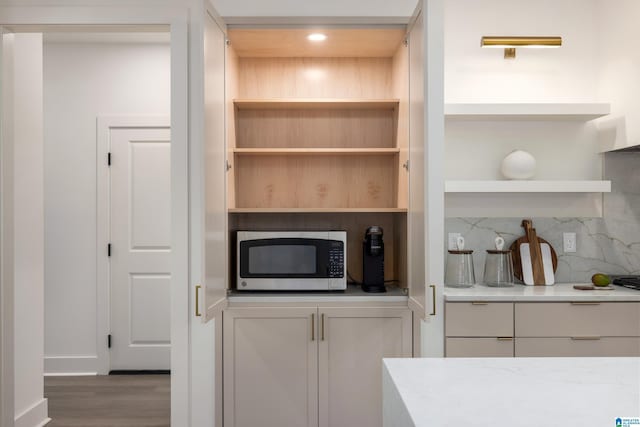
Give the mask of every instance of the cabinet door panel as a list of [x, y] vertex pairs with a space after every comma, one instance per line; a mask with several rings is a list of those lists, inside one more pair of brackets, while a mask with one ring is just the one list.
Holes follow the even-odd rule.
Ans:
[[515, 349], [515, 353], [516, 357], [640, 357], [640, 337], [604, 337], [597, 339], [548, 338], [516, 338]]
[[588, 336], [640, 336], [640, 303], [634, 302], [570, 303], [555, 302], [551, 303], [515, 303], [515, 329], [517, 337], [565, 337]]
[[514, 357], [514, 342], [512, 338], [446, 338], [446, 357]]
[[345, 427], [362, 426], [373, 427], [382, 425], [382, 357], [412, 357], [412, 321], [410, 309], [403, 308], [332, 308], [334, 309], [320, 309], [319, 339], [319, 424], [323, 427]]
[[317, 335], [316, 308], [267, 308], [233, 309], [224, 312], [223, 338], [224, 368], [224, 427], [249, 427], [318, 426], [317, 401], [318, 376], [317, 353]]
[[482, 303], [454, 302], [456, 303], [445, 303], [445, 313], [446, 317], [445, 328], [445, 335], [448, 337], [512, 337], [514, 333], [513, 318], [513, 303]]

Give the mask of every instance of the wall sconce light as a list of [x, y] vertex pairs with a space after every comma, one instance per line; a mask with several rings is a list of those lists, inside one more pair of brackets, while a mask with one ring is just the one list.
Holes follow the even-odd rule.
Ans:
[[531, 48], [556, 48], [562, 46], [562, 38], [558, 36], [545, 37], [501, 36], [484, 36], [481, 40], [481, 47], [486, 48], [504, 48], [504, 59], [514, 59], [516, 55], [516, 48], [522, 47]]

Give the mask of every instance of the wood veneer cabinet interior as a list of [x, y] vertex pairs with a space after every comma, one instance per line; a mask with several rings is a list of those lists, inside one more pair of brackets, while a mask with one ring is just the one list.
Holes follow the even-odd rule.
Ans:
[[236, 207], [262, 207], [323, 208], [334, 207], [355, 208], [359, 207], [386, 208], [396, 207], [396, 165], [392, 162], [393, 158], [385, 155], [352, 156], [334, 155], [310, 156], [296, 155], [281, 156], [243, 156], [242, 160], [236, 159], [236, 185], [239, 190], [236, 195]]
[[[407, 172], [401, 166], [406, 162], [408, 146], [407, 125], [408, 72], [407, 49], [402, 45], [403, 29], [353, 29], [338, 31], [328, 30], [328, 42], [321, 48], [313, 48], [305, 39], [302, 43], [319, 56], [298, 57], [299, 51], [292, 47], [288, 50], [282, 46], [297, 44], [307, 30], [281, 29], [259, 30], [233, 29], [229, 35], [231, 42], [227, 71], [229, 82], [227, 86], [229, 119], [227, 144], [229, 148], [228, 160], [232, 169], [228, 181], [228, 208], [372, 208], [407, 208]], [[362, 149], [358, 152], [304, 154], [278, 151], [282, 149], [314, 150], [331, 149]], [[376, 153], [375, 149], [390, 149], [394, 152]], [[274, 37], [282, 41], [275, 51]], [[385, 39], [384, 45], [377, 43], [376, 39]], [[364, 52], [375, 52], [368, 57], [363, 57]], [[261, 149], [253, 153], [241, 150]], [[337, 41], [350, 39], [346, 45]]]
[[[229, 210], [231, 277], [235, 279], [235, 230], [346, 230], [348, 237], [347, 249], [348, 271], [357, 282], [362, 278], [362, 240], [367, 227], [378, 224], [384, 228], [385, 254], [385, 280], [398, 280], [399, 287], [407, 287], [407, 226], [408, 172], [404, 166], [408, 157], [408, 50], [402, 43], [405, 29], [352, 29], [340, 36], [349, 37], [349, 42], [337, 43], [332, 29], [324, 48], [308, 48], [318, 55], [301, 55], [297, 48], [284, 48], [297, 43], [298, 31], [232, 29], [229, 33], [230, 43], [227, 61], [228, 162], [229, 166], [227, 206]], [[281, 37], [280, 47], [273, 44], [274, 37]]]
[[232, 287], [235, 287], [236, 265], [236, 232], [240, 230], [272, 231], [283, 230], [299, 231], [304, 230], [345, 230], [347, 234], [347, 269], [353, 279], [359, 282], [362, 280], [362, 243], [366, 229], [372, 225], [380, 225], [384, 231], [385, 255], [385, 279], [398, 281], [389, 285], [397, 286], [407, 288], [407, 251], [406, 247], [407, 235], [406, 213], [333, 213], [329, 215], [322, 213], [234, 213], [229, 215], [230, 245], [231, 262], [230, 269], [232, 280]]
[[260, 109], [236, 109], [237, 125], [236, 148], [389, 148], [396, 147], [396, 134], [395, 127], [397, 111], [393, 108], [383, 109], [329, 108], [325, 109], [312, 107], [308, 109], [294, 108]]
[[238, 54], [245, 57], [356, 57], [391, 57], [402, 41], [407, 31], [403, 28], [368, 28], [360, 29], [338, 28], [327, 28], [321, 32], [327, 36], [328, 43], [309, 43], [306, 37], [311, 31], [301, 28], [275, 28], [271, 29], [231, 29], [228, 33], [234, 47]]

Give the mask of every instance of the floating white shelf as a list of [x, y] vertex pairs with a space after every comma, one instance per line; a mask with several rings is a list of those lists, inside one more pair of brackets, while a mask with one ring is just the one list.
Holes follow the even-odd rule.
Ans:
[[486, 181], [478, 180], [467, 180], [463, 181], [445, 181], [445, 193], [602, 193], [611, 192], [611, 181], [583, 180], [578, 181], [556, 180], [552, 181], [534, 180], [511, 181], [505, 180]]
[[610, 104], [606, 103], [468, 103], [447, 103], [444, 110], [446, 119], [463, 120], [504, 120], [521, 121], [528, 120], [549, 121], [553, 120], [564, 121], [589, 121], [610, 114]]
[[277, 98], [273, 99], [235, 99], [234, 102], [235, 107], [240, 110], [249, 109], [387, 109], [392, 110], [397, 108], [399, 104], [399, 99], [368, 99], [346, 98], [303, 98], [299, 99], [287, 98]]

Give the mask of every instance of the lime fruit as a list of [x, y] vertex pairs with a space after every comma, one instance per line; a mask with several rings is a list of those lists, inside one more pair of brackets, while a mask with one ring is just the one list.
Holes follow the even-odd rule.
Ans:
[[606, 274], [598, 273], [593, 275], [591, 279], [592, 283], [596, 286], [603, 286], [601, 287], [607, 286], [611, 283], [611, 279]]

